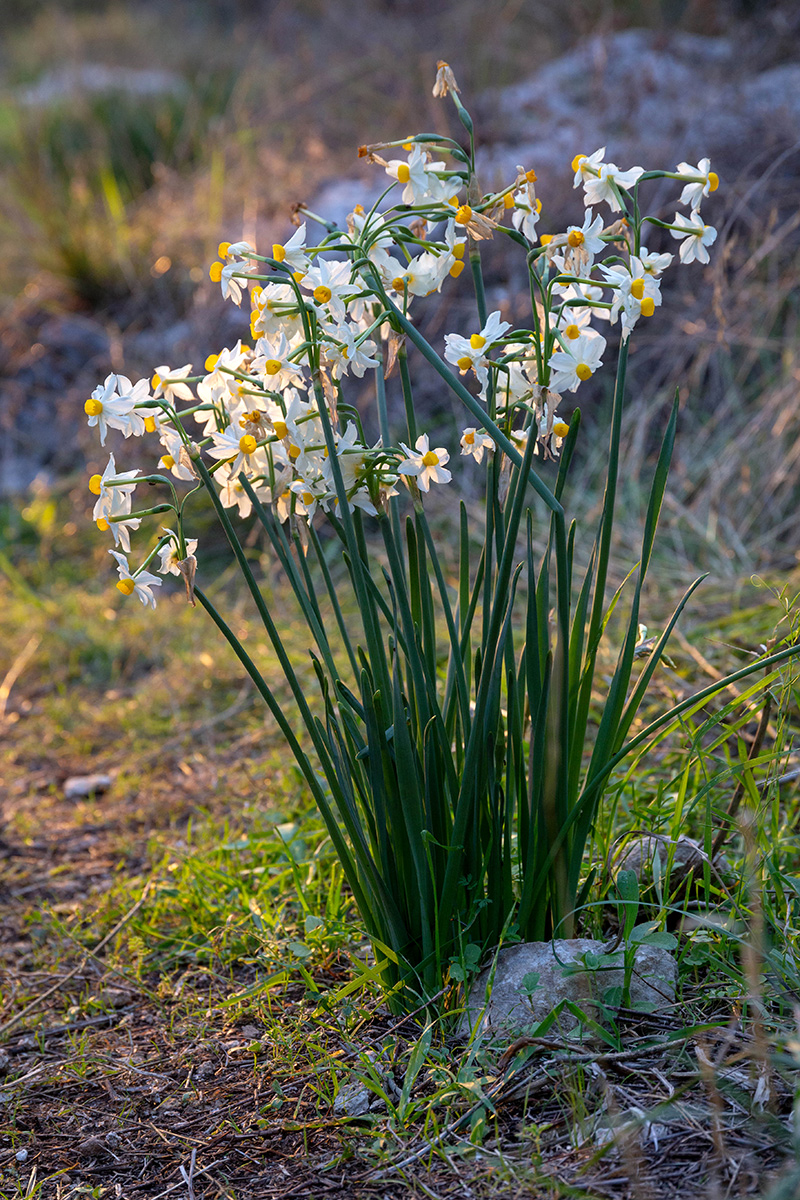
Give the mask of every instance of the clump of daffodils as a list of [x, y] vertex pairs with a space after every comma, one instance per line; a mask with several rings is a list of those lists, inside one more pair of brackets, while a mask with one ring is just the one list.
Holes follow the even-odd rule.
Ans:
[[[661, 280], [674, 255], [650, 251], [644, 239], [648, 228], [663, 227], [680, 243], [680, 263], [707, 263], [716, 232], [700, 215], [701, 204], [719, 185], [708, 159], [669, 171], [619, 167], [606, 160], [605, 149], [575, 156], [570, 168], [587, 207], [582, 223], [544, 234], [534, 169], [522, 167], [502, 191], [479, 196], [472, 154], [450, 139], [421, 135], [360, 150], [387, 178], [383, 209], [355, 207], [344, 230], [335, 228], [308, 212], [289, 241], [259, 250], [244, 241], [223, 242], [209, 272], [225, 298], [249, 308], [249, 337], [210, 355], [202, 367], [158, 365], [149, 381], [110, 374], [85, 403], [85, 413], [104, 446], [110, 430], [146, 443], [150, 469], [118, 471], [113, 453], [104, 471], [90, 479], [96, 525], [112, 537], [120, 591], [154, 607], [159, 575], [182, 575], [191, 601], [197, 546], [184, 527], [187, 498], [200, 486], [213, 486], [223, 507], [246, 519], [256, 502], [301, 533], [320, 513], [338, 516], [343, 494], [350, 509], [380, 519], [404, 488], [415, 505], [431, 487], [450, 483], [449, 452], [410, 424], [405, 441], [390, 442], [385, 420], [378, 441], [366, 438], [359, 412], [346, 402], [349, 379], [380, 373], [404, 350], [401, 318], [413, 322], [417, 299], [453, 286], [482, 241], [503, 235], [516, 241], [527, 256], [535, 302], [529, 328], [515, 329], [497, 310], [471, 328], [445, 333], [439, 350], [510, 443], [547, 458], [557, 456], [570, 427], [561, 410], [564, 393], [574, 394], [601, 367], [613, 327], [623, 342], [661, 303]], [[666, 177], [677, 181], [681, 207], [671, 224], [641, 213], [642, 194], [649, 180]], [[475, 416], [460, 436], [460, 454], [484, 465], [503, 452]], [[167, 520], [130, 569], [131, 538], [148, 516]], [[135, 488], [144, 481], [161, 487], [161, 503], [133, 510]], [[453, 73], [441, 62], [434, 94], [450, 95], [462, 112]]]

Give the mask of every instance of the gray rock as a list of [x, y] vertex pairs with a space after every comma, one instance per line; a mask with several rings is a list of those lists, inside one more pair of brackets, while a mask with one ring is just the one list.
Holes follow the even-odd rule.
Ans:
[[359, 1080], [341, 1086], [334, 1100], [333, 1111], [335, 1116], [345, 1117], [355, 1117], [364, 1115], [369, 1112], [371, 1102], [373, 1095]]
[[[477, 1033], [483, 1036], [516, 1036], [528, 1034], [563, 1000], [570, 1000], [589, 1015], [596, 1016], [595, 1006], [609, 988], [622, 987], [624, 980], [622, 948], [612, 954], [613, 965], [594, 970], [582, 968], [584, 954], [603, 954], [604, 943], [591, 939], [577, 939], [517, 944], [500, 950], [490, 994], [486, 997], [492, 968], [484, 970], [472, 986], [458, 1032], [460, 1036], [468, 1036], [477, 1021]], [[638, 946], [629, 994], [631, 1005], [653, 1011], [663, 1010], [674, 1004], [677, 974], [675, 959], [667, 950], [651, 946]], [[577, 1018], [566, 1009], [558, 1017], [555, 1032], [567, 1032], [577, 1025]]]
[[[690, 873], [702, 878], [704, 864], [708, 858], [701, 846], [691, 838], [682, 835], [675, 840], [664, 835], [650, 834], [636, 837], [627, 842], [622, 852], [612, 863], [613, 874], [624, 869], [633, 871], [639, 880], [651, 878], [654, 874], [654, 865], [657, 858], [662, 876], [666, 874], [668, 863], [671, 859], [669, 878], [670, 885], [683, 882]], [[715, 869], [725, 869], [729, 865], [719, 855], [713, 864]]]
[[[750, 71], [730, 40], [677, 33], [669, 37], [642, 29], [591, 37], [518, 84], [486, 93], [479, 102], [478, 123], [490, 143], [478, 159], [485, 185], [512, 178], [516, 164], [534, 168], [541, 180], [539, 190], [545, 203], [557, 209], [568, 204], [572, 181], [569, 165], [574, 155], [606, 147], [606, 157], [624, 169], [633, 165], [674, 167], [678, 161], [709, 155], [723, 179], [738, 171], [755, 153], [795, 141], [800, 135], [800, 65], [786, 64], [759, 73]], [[576, 209], [583, 210], [579, 191], [574, 196]]]
[[111, 786], [112, 780], [111, 776], [102, 774], [96, 774], [82, 777], [71, 777], [66, 780], [63, 787], [65, 798], [70, 799], [75, 799], [103, 793]]
[[89, 94], [115, 92], [137, 97], [184, 93], [187, 89], [186, 81], [175, 72], [157, 69], [128, 68], [95, 63], [86, 63], [63, 67], [46, 73], [37, 82], [18, 91], [17, 98], [22, 105], [36, 108], [59, 103]]

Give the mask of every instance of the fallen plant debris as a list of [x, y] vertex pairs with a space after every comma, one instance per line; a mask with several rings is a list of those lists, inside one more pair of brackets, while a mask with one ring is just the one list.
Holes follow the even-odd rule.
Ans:
[[[5, 1030], [0, 1068], [0, 1094], [5, 1132], [0, 1144], [3, 1195], [21, 1195], [32, 1185], [44, 1196], [77, 1197], [96, 1187], [108, 1195], [154, 1198], [186, 1194], [188, 1178], [195, 1197], [370, 1196], [567, 1196], [672, 1198], [705, 1191], [710, 1178], [742, 1195], [762, 1195], [765, 1182], [791, 1155], [790, 1115], [797, 1084], [797, 1064], [786, 1052], [765, 1062], [763, 1048], [732, 1014], [729, 1003], [686, 988], [672, 1015], [619, 1011], [612, 1031], [584, 1030], [582, 1042], [555, 1036], [523, 1038], [505, 1049], [454, 1041], [443, 1027], [425, 1035], [425, 1012], [397, 1019], [368, 991], [327, 1004], [358, 976], [347, 953], [329, 954], [300, 979], [296, 970], [270, 983], [263, 964], [232, 966], [219, 958], [207, 967], [141, 972], [106, 946], [88, 957], [74, 942], [55, 972], [32, 940], [28, 898], [45, 885], [54, 859], [68, 868], [56, 877], [83, 888], [87, 835], [93, 860], [110, 870], [119, 833], [110, 821], [103, 830], [56, 838], [49, 853], [41, 838], [32, 851], [6, 835], [5, 852], [18, 866], [3, 925], [5, 976], [35, 990], [36, 1007]], [[371, 1096], [368, 1110], [353, 1118], [335, 1115], [336, 1096], [354, 1082]], [[145, 921], [164, 880], [153, 876], [129, 921]], [[65, 820], [74, 819], [73, 806], [61, 800]], [[7, 998], [21, 1015], [20, 994]], [[81, 907], [98, 905], [90, 891]]]
[[[196, 1196], [424, 1195], [497, 1195], [534, 1195], [533, 1187], [579, 1187], [584, 1195], [678, 1197], [706, 1185], [709, 1162], [722, 1185], [752, 1195], [785, 1157], [793, 1089], [780, 1072], [770, 1071], [758, 1105], [753, 1098], [762, 1076], [751, 1038], [726, 1025], [686, 1030], [676, 1021], [651, 1023], [639, 1013], [623, 1014], [626, 1048], [620, 1053], [548, 1039], [530, 1039], [501, 1056], [487, 1053], [474, 1067], [463, 1095], [436, 1100], [433, 1067], [421, 1071], [413, 1092], [414, 1116], [406, 1125], [397, 1122], [392, 1100], [351, 1120], [335, 1116], [329, 1097], [333, 1078], [363, 1060], [365, 1043], [386, 1047], [398, 1097], [417, 1028], [400, 1033], [388, 1012], [374, 1012], [358, 1024], [355, 1040], [318, 1016], [297, 985], [282, 988], [276, 1013], [262, 1015], [256, 1042], [242, 1038], [242, 1021], [224, 1016], [231, 984], [252, 982], [198, 977], [185, 987], [180, 1001], [154, 1003], [131, 987], [112, 1015], [16, 1031], [6, 1043], [14, 1074], [3, 1083], [2, 1104], [16, 1132], [0, 1153], [5, 1190], [35, 1169], [39, 1180], [77, 1197], [80, 1186], [107, 1187], [110, 1195], [161, 1197], [186, 1186], [184, 1175], [190, 1168]], [[434, 1133], [425, 1128], [424, 1112], [438, 1113]], [[21, 1145], [29, 1151], [23, 1165], [14, 1156]]]

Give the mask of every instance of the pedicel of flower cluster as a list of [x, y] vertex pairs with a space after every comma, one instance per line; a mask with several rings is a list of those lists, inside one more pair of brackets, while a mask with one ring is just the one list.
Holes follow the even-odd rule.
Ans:
[[[479, 195], [472, 154], [450, 138], [424, 134], [362, 148], [358, 153], [384, 172], [387, 186], [376, 205], [355, 208], [342, 231], [301, 207], [305, 220], [290, 239], [261, 254], [246, 241], [223, 242], [209, 273], [227, 299], [250, 308], [250, 337], [207, 357], [202, 371], [159, 364], [149, 381], [110, 374], [84, 404], [88, 419], [104, 446], [109, 430], [148, 441], [153, 469], [118, 471], [113, 453], [104, 471], [90, 479], [96, 525], [113, 537], [120, 591], [154, 607], [161, 574], [181, 574], [192, 602], [196, 543], [183, 529], [187, 497], [212, 479], [222, 505], [247, 518], [254, 496], [282, 522], [309, 523], [319, 510], [336, 515], [343, 484], [348, 506], [376, 518], [404, 486], [418, 505], [431, 486], [450, 482], [449, 452], [421, 433], [412, 445], [366, 441], [358, 412], [346, 403], [347, 380], [385, 367], [381, 344], [389, 342], [391, 360], [403, 333], [396, 316], [412, 320], [416, 298], [437, 293], [461, 275], [478, 242], [502, 235], [515, 240], [526, 252], [535, 304], [529, 329], [515, 329], [495, 311], [479, 327], [444, 335], [443, 358], [474, 384], [482, 408], [517, 448], [536, 438], [535, 453], [555, 458], [570, 427], [558, 411], [564, 392], [573, 393], [602, 366], [608, 340], [595, 325], [619, 326], [622, 341], [661, 304], [661, 280], [674, 255], [650, 251], [643, 239], [648, 227], [666, 228], [680, 244], [680, 263], [706, 262], [717, 231], [700, 216], [701, 205], [719, 184], [707, 158], [669, 170], [621, 169], [606, 159], [605, 148], [571, 160], [575, 188], [582, 188], [586, 209], [584, 222], [544, 234], [534, 169], [522, 167], [501, 191]], [[640, 192], [648, 180], [672, 178], [681, 188], [672, 224], [641, 213]], [[462, 430], [460, 454], [487, 464], [498, 450], [487, 430], [475, 424]], [[131, 532], [138, 533], [144, 517], [170, 515], [138, 567], [130, 570]], [[150, 508], [132, 509], [135, 488], [145, 482], [163, 487], [166, 499]], [[463, 114], [451, 69], [440, 62], [434, 95], [450, 95]], [[322, 230], [316, 241], [308, 229], [311, 222]]]

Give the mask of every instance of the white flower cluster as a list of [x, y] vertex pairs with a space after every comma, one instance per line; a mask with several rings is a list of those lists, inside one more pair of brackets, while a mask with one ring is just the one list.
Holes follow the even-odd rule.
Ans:
[[[414, 446], [367, 444], [357, 412], [345, 403], [345, 380], [384, 367], [379, 342], [388, 340], [390, 362], [399, 340], [398, 312], [408, 321], [414, 298], [440, 291], [445, 281], [462, 274], [467, 249], [500, 231], [525, 243], [537, 302], [531, 330], [515, 330], [495, 311], [470, 335], [451, 333], [444, 337], [444, 358], [479, 384], [478, 399], [517, 447], [524, 448], [533, 432], [536, 453], [556, 454], [570, 426], [556, 414], [561, 392], [573, 392], [600, 367], [607, 339], [591, 326], [592, 317], [620, 324], [622, 340], [661, 303], [660, 277], [674, 256], [650, 252], [640, 241], [644, 220], [668, 229], [681, 241], [680, 260], [705, 262], [716, 231], [702, 223], [698, 207], [719, 182], [704, 158], [697, 167], [681, 162], [676, 172], [622, 171], [604, 160], [604, 150], [573, 160], [575, 186], [583, 186], [587, 211], [584, 221], [550, 237], [536, 234], [542, 206], [535, 194], [536, 173], [520, 169], [509, 187], [474, 204], [461, 200], [472, 174], [466, 154], [453, 143], [434, 144], [426, 137], [401, 143], [406, 157], [383, 158], [384, 144], [361, 152], [384, 169], [398, 200], [383, 212], [354, 209], [346, 232], [328, 226], [318, 245], [308, 245], [307, 225], [263, 256], [246, 242], [222, 243], [209, 275], [235, 303], [249, 299], [251, 344], [239, 343], [207, 358], [203, 372], [160, 365], [149, 383], [111, 374], [86, 402], [85, 410], [103, 445], [110, 428], [129, 438], [151, 435], [159, 441], [158, 473], [117, 472], [113, 453], [104, 472], [91, 478], [97, 526], [113, 533], [120, 590], [154, 606], [153, 586], [162, 581], [144, 568], [158, 555], [161, 573], [183, 574], [191, 600], [196, 543], [184, 535], [182, 511], [173, 479], [198, 487], [198, 474], [213, 477], [222, 505], [248, 517], [255, 497], [281, 520], [310, 521], [319, 508], [335, 515], [344, 496], [349, 507], [377, 517], [404, 480], [415, 497], [451, 479], [446, 448], [431, 448], [427, 433], [416, 437]], [[665, 176], [684, 182], [680, 202], [691, 207], [671, 225], [638, 215], [638, 188], [643, 179]], [[129, 571], [130, 532], [139, 528], [143, 515], [174, 510], [178, 529], [166, 529], [137, 572]], [[142, 479], [169, 485], [173, 501], [133, 513], [132, 493]], [[494, 439], [478, 425], [463, 430], [460, 452], [480, 462], [496, 450]], [[606, 225], [597, 205], [625, 215]]]

